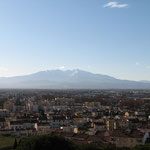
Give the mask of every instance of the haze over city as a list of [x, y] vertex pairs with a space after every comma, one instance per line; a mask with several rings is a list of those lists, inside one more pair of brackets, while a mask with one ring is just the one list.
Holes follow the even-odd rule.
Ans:
[[109, 75], [119, 79], [138, 80], [150, 80], [150, 58], [149, 60], [150, 53], [149, 48], [150, 50], [150, 20], [149, 9], [150, 1], [148, 0], [140, 1], [142, 0], [118, 0], [114, 1], [108, 0], [52, 0], [45, 0], [43, 1], [39, 0], [4, 0], [0, 2], [0, 42], [1, 40], [0, 49], [0, 75], [1, 77], [22, 75], [29, 74], [44, 70], [50, 70], [57, 69], [66, 70], [79, 69], [101, 74]]

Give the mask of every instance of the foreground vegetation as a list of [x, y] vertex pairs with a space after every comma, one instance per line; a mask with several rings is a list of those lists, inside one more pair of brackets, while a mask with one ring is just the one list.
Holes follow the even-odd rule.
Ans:
[[148, 144], [147, 144], [143, 146], [138, 146], [134, 148], [118, 148], [111, 146], [105, 146], [87, 145], [79, 145], [81, 146], [72, 143], [72, 142], [68, 140], [63, 137], [58, 136], [54, 135], [47, 135], [43, 136], [39, 136], [30, 138], [28, 138], [16, 144], [15, 142], [13, 148], [17, 150], [59, 150], [63, 149], [68, 150], [150, 150], [150, 145]]
[[9, 135], [4, 134], [0, 134], [0, 149], [7, 147], [12, 147], [14, 143], [15, 139], [15, 138]]

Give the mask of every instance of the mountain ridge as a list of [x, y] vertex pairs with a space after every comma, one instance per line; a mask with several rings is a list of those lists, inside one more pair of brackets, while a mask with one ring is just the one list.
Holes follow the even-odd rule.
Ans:
[[99, 74], [95, 74], [90, 72], [77, 69], [63, 71], [58, 69], [56, 70], [50, 70], [42, 71], [28, 75], [9, 77], [0, 77], [0, 88], [20, 88], [47, 89], [111, 89], [150, 89], [150, 83], [141, 82], [128, 80], [122, 80], [106, 75]]

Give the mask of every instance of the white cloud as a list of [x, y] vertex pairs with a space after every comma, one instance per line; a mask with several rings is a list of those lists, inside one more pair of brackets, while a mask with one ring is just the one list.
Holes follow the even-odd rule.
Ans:
[[61, 67], [58, 68], [60, 69], [65, 69], [65, 66], [61, 66]]
[[0, 72], [8, 72], [8, 69], [4, 67], [0, 67]]
[[123, 8], [128, 6], [128, 4], [119, 4], [118, 2], [114, 1], [110, 2], [108, 2], [108, 3], [104, 5], [104, 7], [117, 8]]

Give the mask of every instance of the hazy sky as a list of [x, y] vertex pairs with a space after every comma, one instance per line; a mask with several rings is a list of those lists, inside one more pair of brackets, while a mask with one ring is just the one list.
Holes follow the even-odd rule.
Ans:
[[150, 0], [113, 0], [115, 1], [107, 0], [0, 0], [0, 76], [10, 76], [27, 74], [43, 70], [56, 69], [60, 68], [65, 70], [68, 69], [75, 69], [77, 68], [97, 73], [110, 75], [121, 79], [144, 80], [150, 80]]

